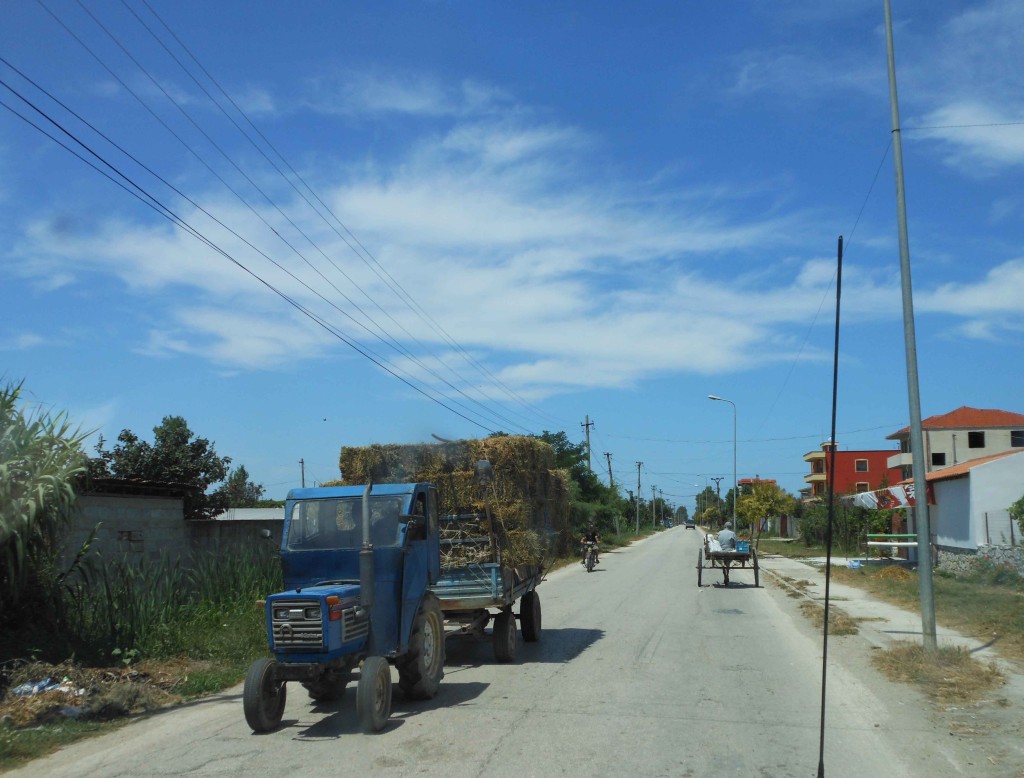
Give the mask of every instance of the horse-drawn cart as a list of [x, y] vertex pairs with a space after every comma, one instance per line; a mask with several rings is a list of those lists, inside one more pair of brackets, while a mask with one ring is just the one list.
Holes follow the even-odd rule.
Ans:
[[722, 569], [724, 580], [724, 586], [729, 584], [730, 570], [741, 569], [753, 569], [755, 587], [759, 587], [759, 566], [756, 549], [751, 547], [748, 541], [736, 541], [736, 549], [723, 549], [717, 540], [709, 534], [705, 534], [703, 548], [698, 551], [697, 572], [698, 587], [702, 585], [702, 572], [706, 569]]

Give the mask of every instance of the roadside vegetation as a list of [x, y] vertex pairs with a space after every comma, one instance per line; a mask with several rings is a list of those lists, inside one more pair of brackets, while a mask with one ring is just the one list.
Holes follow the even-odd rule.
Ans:
[[920, 644], [906, 642], [899, 642], [895, 647], [872, 653], [872, 663], [891, 681], [916, 684], [928, 698], [939, 704], [970, 704], [978, 701], [989, 691], [1002, 685], [1005, 679], [994, 663], [977, 661], [962, 647], [940, 647], [934, 652], [926, 652]]
[[[27, 413], [21, 399], [20, 383], [0, 388], [0, 772], [81, 738], [107, 730], [128, 716], [218, 691], [241, 682], [251, 662], [267, 653], [264, 613], [256, 602], [283, 586], [278, 555], [270, 545], [247, 553], [211, 549], [185, 565], [170, 557], [134, 564], [100, 556], [88, 539], [70, 562], [62, 564], [62, 539], [73, 515], [78, 491], [92, 478], [137, 479], [190, 485], [184, 511], [191, 519], [206, 519], [229, 507], [262, 507], [276, 504], [263, 498], [263, 486], [252, 483], [243, 465], [232, 470], [230, 458], [218, 456], [211, 442], [194, 434], [182, 417], [166, 416], [155, 429], [152, 443], [125, 429], [110, 449], [101, 438], [92, 459], [81, 448], [89, 433], [74, 428], [66, 414]], [[563, 432], [539, 435], [555, 449], [556, 465], [570, 474], [570, 557], [555, 564], [574, 561], [578, 538], [591, 523], [598, 529], [606, 552], [661, 529], [660, 520], [673, 514], [665, 503], [627, 500], [597, 478], [587, 465], [585, 445], [572, 443]]]

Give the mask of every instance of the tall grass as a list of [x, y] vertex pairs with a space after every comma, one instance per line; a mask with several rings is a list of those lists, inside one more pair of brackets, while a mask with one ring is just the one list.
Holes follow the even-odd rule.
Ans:
[[165, 554], [155, 561], [110, 560], [92, 553], [63, 584], [61, 606], [54, 609], [52, 619], [27, 625], [17, 646], [8, 640], [3, 652], [9, 655], [35, 656], [56, 662], [74, 656], [81, 660], [103, 664], [145, 658], [158, 659], [181, 655], [204, 658], [251, 656], [254, 650], [267, 648], [261, 614], [254, 602], [283, 586], [278, 558], [270, 550], [220, 551], [215, 549], [196, 553], [188, 566]]

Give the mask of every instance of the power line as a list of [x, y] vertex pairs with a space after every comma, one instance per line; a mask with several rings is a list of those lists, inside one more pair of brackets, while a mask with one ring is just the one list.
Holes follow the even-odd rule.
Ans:
[[[348, 237], [339, 231], [249, 135], [210, 94], [139, 16], [122, 0], [122, 3], [164, 49], [261, 155], [321, 219], [377, 277], [394, 291], [399, 298], [446, 342], [458, 351], [467, 362], [519, 404], [565, 427], [566, 423], [555, 419], [514, 392], [451, 337], [384, 267], [330, 208], [323, 201], [274, 145], [258, 128], [244, 111], [157, 12], [144, 0], [144, 5], [253, 130], [309, 193], [346, 233]], [[377, 303], [375, 299], [339, 269], [346, 278], [386, 316], [421, 347], [427, 349], [424, 344]], [[452, 374], [462, 378], [444, 359], [438, 359]], [[359, 247], [353, 246], [349, 238]]]
[[419, 393], [458, 416], [488, 432], [492, 432], [488, 428], [451, 407], [404, 377], [304, 306], [264, 279], [200, 232], [115, 166], [109, 162], [1, 79], [0, 84], [14, 94], [129, 184], [130, 188], [80, 154], [4, 101], [0, 100], [2, 106], [118, 186], [234, 264], [319, 326], [388, 373]]
[[[248, 209], [255, 216], [296, 255], [354, 308], [382, 334], [374, 332], [285, 269], [278, 262], [274, 263], [326, 303], [337, 310], [374, 337], [410, 359], [420, 367], [470, 402], [480, 406], [486, 414], [527, 432], [530, 431], [500, 413], [488, 409], [479, 401], [441, 377], [396, 340], [360, 306], [333, 283], [301, 252], [233, 187], [203, 159], [201, 155], [177, 133], [130, 87], [73, 31], [40, 0], [36, 0], [56, 22], [75, 40], [160, 124]], [[79, 5], [163, 94], [192, 125], [249, 183], [297, 231], [301, 234], [347, 279], [359, 288], [319, 247], [231, 158], [198, 124], [180, 104], [88, 9], [79, 0]], [[87, 122], [75, 114], [77, 118], [118, 148], [127, 155], [125, 151], [104, 136]], [[254, 246], [231, 229], [230, 232], [256, 250]], [[216, 219], [206, 210], [202, 209], [205, 214], [227, 228], [221, 221]], [[28, 80], [26, 76], [8, 63], [6, 64]], [[133, 158], [135, 162], [154, 175], [148, 168]], [[71, 110], [34, 84], [66, 109]]]

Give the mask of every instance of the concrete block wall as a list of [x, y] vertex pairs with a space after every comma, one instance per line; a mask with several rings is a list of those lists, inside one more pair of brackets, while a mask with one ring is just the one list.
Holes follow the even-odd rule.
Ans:
[[[248, 550], [264, 551], [268, 548], [279, 549], [283, 527], [283, 517], [254, 520], [206, 521], [184, 521], [181, 498], [127, 495], [93, 494], [80, 496], [77, 511], [65, 540], [62, 556], [63, 566], [69, 565], [95, 526], [100, 525], [92, 549], [108, 560], [118, 560], [155, 562], [165, 555], [187, 565], [194, 552], [215, 550], [219, 553], [242, 553]], [[272, 537], [268, 540], [260, 537], [261, 529], [269, 529]]]

